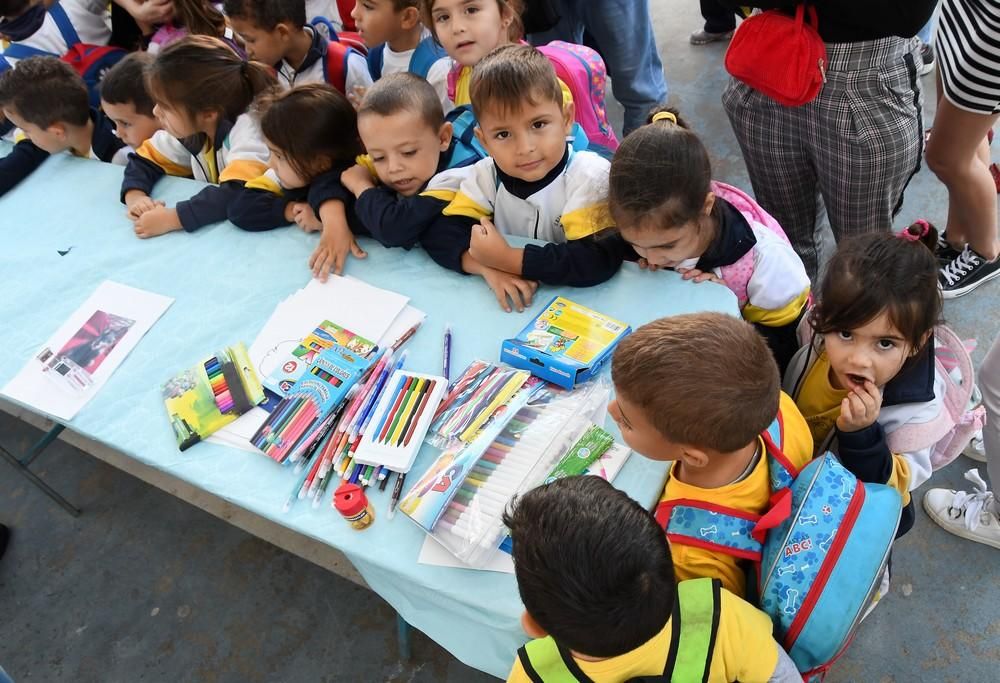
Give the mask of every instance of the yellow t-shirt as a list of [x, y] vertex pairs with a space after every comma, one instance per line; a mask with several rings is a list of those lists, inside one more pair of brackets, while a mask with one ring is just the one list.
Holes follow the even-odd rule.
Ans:
[[[761, 457], [749, 475], [741, 480], [712, 490], [690, 485], [671, 475], [668, 479], [660, 502], [687, 498], [698, 500], [760, 515], [766, 511], [771, 494], [767, 460], [761, 443]], [[717, 578], [722, 581], [723, 587], [740, 597], [744, 597], [746, 578], [742, 561], [732, 555], [674, 542], [670, 545], [677, 581], [703, 577]], [[779, 408], [783, 426], [784, 442], [783, 452], [793, 466], [800, 469], [813, 458], [813, 442], [806, 422], [790, 397], [782, 391]]]
[[827, 354], [822, 351], [802, 382], [796, 402], [799, 409], [809, 427], [816, 448], [820, 448], [834, 427], [841, 410], [841, 403], [848, 394], [848, 390], [840, 390], [832, 386], [829, 378], [830, 366]]
[[[772, 636], [772, 623], [764, 613], [723, 588], [720, 594], [719, 622], [708, 681], [712, 683], [729, 683], [737, 680], [743, 683], [766, 683], [774, 672], [778, 659], [778, 646]], [[638, 676], [657, 676], [662, 674], [671, 643], [671, 625], [669, 620], [663, 629], [654, 637], [634, 650], [619, 656], [595, 662], [585, 661], [574, 658], [583, 673], [597, 683], [618, 683]], [[508, 677], [508, 683], [531, 683], [518, 658]]]

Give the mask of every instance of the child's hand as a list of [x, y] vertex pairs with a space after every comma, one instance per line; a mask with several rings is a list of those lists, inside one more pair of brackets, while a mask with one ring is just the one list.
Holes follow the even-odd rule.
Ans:
[[355, 86], [346, 94], [349, 101], [355, 109], [358, 109], [367, 91], [367, 88], [363, 86]]
[[538, 282], [527, 280], [503, 271], [485, 267], [481, 273], [488, 286], [492, 289], [501, 308], [508, 313], [512, 311], [511, 302], [518, 312], [522, 312], [526, 307], [531, 305], [533, 296], [538, 287]]
[[367, 168], [358, 164], [356, 164], [343, 172], [340, 179], [342, 185], [356, 197], [360, 197], [361, 194], [367, 190], [375, 187], [371, 174]]
[[879, 415], [882, 402], [882, 393], [872, 381], [866, 380], [863, 387], [852, 389], [848, 396], [843, 399], [841, 406], [841, 412], [836, 422], [837, 428], [843, 432], [855, 432], [866, 428], [875, 422]]
[[331, 267], [337, 275], [341, 275], [349, 253], [359, 259], [367, 257], [367, 253], [358, 245], [349, 229], [345, 226], [325, 228], [319, 244], [310, 257], [309, 264], [314, 276], [325, 282], [328, 278]]
[[163, 201], [155, 200], [141, 192], [131, 193], [126, 193], [126, 200], [127, 214], [128, 218], [134, 222], [144, 213], [155, 208], [165, 206]]
[[521, 263], [523, 259], [522, 250], [510, 247], [501, 233], [489, 219], [484, 217], [478, 225], [472, 227], [469, 252], [472, 257], [484, 266], [516, 274], [521, 273]]
[[317, 232], [322, 231], [323, 227], [322, 223], [316, 215], [311, 206], [306, 202], [293, 202], [289, 204], [292, 214], [291, 220], [299, 226], [305, 233]]
[[134, 229], [136, 235], [141, 238], [153, 237], [183, 228], [176, 210], [166, 208], [162, 204], [148, 210], [141, 214], [135, 222]]
[[679, 272], [684, 280], [693, 280], [697, 283], [709, 281], [719, 284], [725, 284], [722, 280], [712, 272], [708, 272], [702, 271], [696, 268], [689, 268], [685, 269], [678, 269]]

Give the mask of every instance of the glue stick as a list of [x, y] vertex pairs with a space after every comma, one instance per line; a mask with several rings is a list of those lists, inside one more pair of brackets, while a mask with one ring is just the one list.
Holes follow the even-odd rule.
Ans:
[[356, 484], [345, 483], [336, 490], [333, 499], [334, 507], [350, 524], [355, 530], [364, 530], [374, 522], [374, 510], [361, 487]]

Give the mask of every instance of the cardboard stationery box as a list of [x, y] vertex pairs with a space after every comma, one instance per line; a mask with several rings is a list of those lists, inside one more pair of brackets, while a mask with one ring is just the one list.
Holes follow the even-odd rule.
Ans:
[[630, 326], [558, 295], [515, 337], [502, 342], [500, 360], [516, 368], [526, 370], [546, 381], [568, 389], [595, 376], [610, 357], [618, 342], [632, 331]]

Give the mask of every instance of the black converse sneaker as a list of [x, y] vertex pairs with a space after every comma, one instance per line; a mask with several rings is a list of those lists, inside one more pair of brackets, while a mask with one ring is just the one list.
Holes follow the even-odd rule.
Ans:
[[946, 238], [946, 234], [943, 232], [938, 235], [937, 243], [935, 249], [935, 256], [939, 263], [943, 266], [959, 257], [962, 252], [951, 245]]
[[939, 271], [939, 286], [945, 299], [957, 298], [970, 292], [986, 282], [1000, 275], [1000, 257], [989, 262], [968, 246], [958, 256], [946, 265], [942, 266]]

